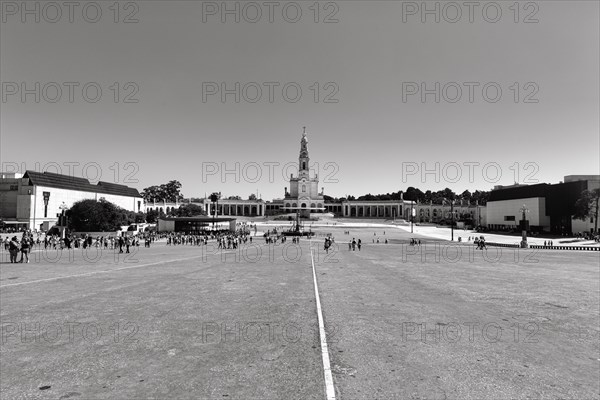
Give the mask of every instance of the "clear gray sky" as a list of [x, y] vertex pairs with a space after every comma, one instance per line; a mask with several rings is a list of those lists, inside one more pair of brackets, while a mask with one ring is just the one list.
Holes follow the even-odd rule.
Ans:
[[[303, 125], [307, 127], [311, 161], [316, 162], [326, 194], [337, 195], [393, 192], [411, 185], [423, 189], [488, 190], [496, 184], [519, 182], [558, 182], [567, 174], [599, 174], [599, 3], [595, 1], [557, 1], [521, 2], [516, 9], [513, 1], [475, 2], [471, 17], [463, 2], [440, 4], [439, 23], [433, 14], [421, 15], [422, 8], [435, 9], [435, 2], [367, 1], [318, 2], [308, 1], [272, 3], [272, 22], [265, 2], [226, 2], [229, 9], [239, 8], [239, 23], [233, 14], [221, 14], [224, 2], [164, 1], [121, 2], [117, 16], [112, 1], [77, 2], [71, 23], [68, 7], [62, 6], [60, 12], [42, 2], [3, 2], [0, 29], [0, 74], [3, 95], [0, 116], [2, 168], [48, 166], [56, 162], [68, 174], [68, 163], [77, 163], [75, 175], [97, 176], [96, 166], [100, 166], [103, 180], [128, 184], [139, 189], [178, 178], [187, 197], [216, 191], [245, 197], [258, 191], [266, 200], [283, 195], [286, 162], [297, 162]], [[206, 92], [222, 86], [232, 89], [240, 81], [239, 104], [234, 95]], [[439, 174], [421, 175], [422, 166], [434, 171], [436, 162], [440, 163]], [[239, 174], [220, 175], [222, 167], [233, 170], [240, 163]], [[38, 6], [40, 15], [23, 13], [23, 3], [33, 10]], [[421, 83], [433, 91], [421, 99]], [[297, 86], [303, 91], [299, 101], [292, 102]], [[92, 102], [97, 86], [103, 91], [98, 101]], [[262, 87], [262, 96], [255, 103], [256, 86]], [[439, 82], [439, 102], [435, 103], [435, 82]], [[298, 9], [303, 12], [298, 22], [292, 23]], [[261, 165], [261, 176], [257, 178], [255, 163]], [[123, 102], [127, 94], [138, 103]], [[63, 93], [55, 103], [58, 85]], [[269, 84], [273, 89], [273, 100], [269, 101]], [[69, 84], [73, 89], [73, 102], [69, 98]], [[469, 101], [469, 86], [473, 89], [473, 101]], [[495, 103], [497, 87], [503, 92]], [[496, 165], [503, 175], [496, 179]], [[103, 13], [93, 24], [98, 9]], [[115, 103], [116, 83], [120, 97]], [[287, 99], [281, 90], [287, 84]], [[459, 86], [463, 95], [456, 100]]]

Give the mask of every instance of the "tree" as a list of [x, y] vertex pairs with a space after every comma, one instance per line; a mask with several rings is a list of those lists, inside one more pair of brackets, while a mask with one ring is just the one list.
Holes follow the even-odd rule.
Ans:
[[171, 180], [166, 184], [160, 186], [163, 191], [164, 199], [167, 202], [174, 202], [183, 200], [183, 196], [180, 191], [182, 185], [179, 181], [175, 180]]
[[239, 196], [230, 196], [226, 199], [233, 200], [241, 200], [241, 197]]
[[486, 205], [489, 197], [490, 193], [489, 191], [482, 191], [476, 190], [472, 195], [472, 201], [474, 202], [478, 202], [479, 205]]
[[136, 223], [144, 223], [146, 220], [146, 214], [142, 212], [138, 212], [134, 214], [135, 222]]
[[181, 206], [176, 210], [174, 211], [174, 215], [178, 217], [191, 217], [196, 216], [205, 215], [205, 211], [204, 211], [203, 207], [200, 206], [195, 204], [186, 204]]
[[578, 219], [584, 221], [588, 218], [594, 218], [594, 233], [597, 234], [598, 232], [598, 221], [599, 211], [600, 193], [600, 189], [594, 189], [592, 190], [584, 190], [575, 204], [575, 213], [573, 217], [574, 219]]
[[360, 196], [358, 198], [359, 201], [369, 201], [380, 200], [373, 195], [369, 193], [368, 194]]
[[129, 225], [136, 222], [136, 212], [126, 210], [114, 204], [103, 199], [97, 201], [89, 199], [76, 202], [66, 213], [68, 218], [68, 229], [79, 232], [114, 232], [120, 229], [124, 225]]
[[160, 202], [163, 201], [164, 195], [161, 188], [158, 186], [154, 185], [146, 188], [141, 192], [141, 194], [143, 198], [146, 203]]
[[184, 198], [180, 191], [181, 186], [182, 186], [180, 182], [176, 180], [172, 180], [165, 184], [151, 186], [144, 189], [141, 194], [144, 199], [147, 203], [160, 202], [173, 202], [182, 201]]
[[248, 200], [256, 200], [257, 198], [255, 194], [250, 194], [248, 198]]
[[405, 193], [404, 195], [404, 199], [408, 201], [415, 201], [413, 202], [421, 201], [425, 200], [425, 194], [420, 190], [411, 186], [407, 188]]
[[156, 210], [149, 210], [146, 214], [146, 222], [149, 223], [156, 223], [158, 219], [159, 215], [159, 212]]
[[468, 190], [466, 190], [459, 196], [461, 200], [465, 200], [468, 204], [471, 204], [472, 196], [471, 192]]
[[216, 202], [220, 199], [221, 199], [221, 192], [213, 192], [210, 196], [210, 198], [211, 202], [215, 203]]
[[446, 199], [451, 201], [457, 198], [456, 194], [451, 190], [452, 189], [446, 188], [445, 189], [437, 193], [440, 193], [440, 197], [442, 197]]

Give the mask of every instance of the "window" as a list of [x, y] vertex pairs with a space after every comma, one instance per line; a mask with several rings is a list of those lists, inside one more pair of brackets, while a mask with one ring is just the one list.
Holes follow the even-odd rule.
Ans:
[[504, 216], [504, 221], [515, 221], [515, 216]]
[[306, 185], [302, 185], [302, 192], [306, 192]]

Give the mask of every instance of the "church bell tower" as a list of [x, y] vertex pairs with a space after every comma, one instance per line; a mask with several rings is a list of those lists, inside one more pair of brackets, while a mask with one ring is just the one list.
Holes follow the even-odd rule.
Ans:
[[308, 141], [307, 140], [306, 127], [303, 127], [303, 135], [301, 141], [301, 147], [299, 157], [299, 177], [309, 178], [309, 156], [307, 146]]

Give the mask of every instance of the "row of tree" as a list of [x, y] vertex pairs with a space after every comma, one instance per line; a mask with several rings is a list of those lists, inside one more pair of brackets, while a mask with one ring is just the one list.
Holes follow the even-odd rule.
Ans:
[[447, 200], [451, 200], [460, 201], [469, 204], [473, 204], [486, 205], [489, 198], [490, 192], [488, 191], [481, 191], [477, 190], [472, 193], [468, 190], [463, 191], [460, 195], [448, 188], [434, 192], [430, 190], [423, 192], [419, 188], [409, 187], [406, 191], [404, 197], [405, 200], [410, 200], [422, 203], [442, 204]]
[[[158, 202], [156, 203], [169, 202], [180, 202], [184, 200], [184, 197], [181, 192], [182, 184], [177, 180], [172, 180], [165, 184], [155, 185], [144, 188], [141, 193], [142, 197], [146, 203], [151, 203]], [[230, 196], [226, 199], [235, 200], [241, 200], [241, 196]], [[257, 198], [256, 194], [250, 194], [247, 200], [256, 200]], [[190, 202], [198, 202], [203, 199], [198, 198], [191, 198]]]
[[490, 191], [476, 191], [472, 193], [466, 190], [459, 195], [448, 188], [434, 192], [430, 190], [424, 192], [417, 188], [411, 186], [404, 192], [400, 191], [391, 193], [373, 195], [369, 193], [358, 197], [352, 196], [337, 198], [329, 196], [324, 196], [326, 201], [338, 203], [347, 200], [372, 201], [405, 200], [428, 204], [429, 203], [439, 205], [444, 203], [444, 201], [451, 200], [462, 201], [469, 204], [473, 204], [486, 205]]

